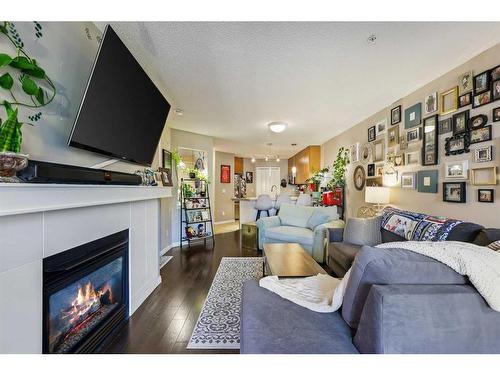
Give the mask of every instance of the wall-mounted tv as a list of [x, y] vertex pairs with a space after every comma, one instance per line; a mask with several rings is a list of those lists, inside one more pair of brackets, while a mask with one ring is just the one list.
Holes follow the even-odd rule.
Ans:
[[109, 24], [105, 30], [86, 90], [69, 139], [68, 145], [130, 162], [150, 166], [170, 109], [170, 105], [133, 56]]

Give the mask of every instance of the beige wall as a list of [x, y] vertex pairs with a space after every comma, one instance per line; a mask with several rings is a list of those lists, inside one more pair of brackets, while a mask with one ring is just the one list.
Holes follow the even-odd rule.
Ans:
[[[215, 170], [214, 187], [215, 191], [214, 196], [215, 196], [214, 205], [214, 218], [215, 222], [220, 222], [231, 221], [235, 219], [234, 212], [234, 203], [231, 199], [234, 195], [234, 154], [215, 151]], [[231, 171], [230, 178], [230, 183], [220, 183], [221, 169], [221, 165], [230, 165]]]
[[[444, 152], [445, 138], [451, 134], [442, 135], [439, 139], [439, 165], [430, 167], [399, 167], [399, 174], [408, 171], [415, 172], [419, 170], [439, 170], [438, 194], [420, 193], [415, 190], [404, 190], [398, 187], [391, 188], [391, 204], [402, 208], [476, 222], [488, 226], [500, 227], [500, 219], [499, 215], [500, 201], [499, 190], [497, 186], [484, 188], [495, 188], [496, 202], [492, 204], [477, 202], [476, 196], [478, 187], [467, 183], [467, 204], [461, 204], [447, 203], [442, 201], [442, 183], [444, 179], [444, 163], [456, 160], [469, 160], [469, 167], [473, 168], [499, 164], [500, 143], [500, 123], [492, 123], [492, 109], [500, 106], [500, 100], [473, 110], [470, 106], [460, 109], [456, 112], [469, 109], [471, 117], [478, 114], [484, 114], [488, 116], [488, 124], [492, 124], [494, 141], [471, 145], [471, 153], [462, 155], [445, 157]], [[335, 159], [338, 149], [342, 146], [348, 146], [356, 142], [363, 144], [367, 142], [367, 129], [383, 118], [387, 118], [390, 127], [390, 109], [401, 104], [403, 121], [399, 124], [401, 136], [404, 132], [404, 110], [417, 102], [422, 102], [422, 116], [425, 118], [423, 106], [424, 97], [433, 92], [442, 92], [457, 85], [458, 76], [471, 69], [476, 74], [500, 64], [500, 44], [477, 56], [466, 63], [383, 109], [338, 136], [333, 138], [322, 145], [322, 162], [323, 166], [331, 164]], [[352, 181], [352, 174], [356, 164], [350, 166], [347, 175], [347, 216], [356, 216], [358, 208], [364, 204], [364, 191], [357, 191], [354, 187]], [[490, 144], [494, 145], [494, 162], [477, 164], [473, 163], [473, 150], [479, 146], [486, 146]], [[407, 151], [420, 150], [421, 143], [416, 146], [411, 144]], [[451, 115], [439, 116], [439, 120], [451, 117]]]

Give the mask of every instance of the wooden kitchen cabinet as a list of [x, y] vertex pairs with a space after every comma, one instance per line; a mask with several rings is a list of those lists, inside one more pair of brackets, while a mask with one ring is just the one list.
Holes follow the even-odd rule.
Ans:
[[234, 173], [237, 174], [241, 174], [243, 177], [243, 168], [244, 170], [243, 163], [243, 158], [237, 157], [235, 157], [234, 160]]
[[321, 155], [321, 150], [320, 146], [309, 146], [292, 156], [288, 161], [288, 172], [290, 176], [292, 173], [292, 167], [295, 166], [296, 168], [296, 173], [295, 184], [304, 184], [307, 179], [311, 177], [314, 172], [320, 169]]

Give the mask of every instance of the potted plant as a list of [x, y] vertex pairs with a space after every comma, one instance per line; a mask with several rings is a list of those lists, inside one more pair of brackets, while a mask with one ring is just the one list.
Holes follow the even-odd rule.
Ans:
[[[34, 126], [34, 122], [40, 120], [42, 114], [39, 109], [48, 105], [54, 100], [56, 93], [55, 85], [35, 59], [31, 58], [24, 49], [24, 45], [13, 23], [4, 21], [0, 26], [0, 35], [7, 39], [14, 46], [15, 53], [0, 53], [0, 91], [2, 95], [0, 99], [0, 106], [4, 109], [6, 117], [0, 115], [0, 182], [20, 182], [15, 176], [16, 172], [24, 168], [27, 164], [27, 155], [21, 154], [22, 134], [22, 125], [29, 125]], [[30, 121], [20, 121], [20, 108], [34, 112], [26, 117]], [[36, 37], [40, 39], [42, 27], [39, 23], [35, 22]]]
[[329, 171], [329, 169], [330, 168], [326, 167], [322, 169], [314, 172], [312, 176], [308, 179], [305, 182], [310, 184], [310, 188], [314, 199], [319, 199], [321, 196], [321, 192], [320, 194], [319, 189], [320, 185], [325, 177], [325, 176]]
[[328, 194], [324, 195], [324, 204], [331, 205], [338, 204], [342, 205], [342, 199], [343, 201], [342, 193], [344, 188], [346, 184], [346, 175], [347, 167], [350, 162], [349, 157], [349, 152], [347, 148], [341, 147], [338, 152], [335, 160], [332, 165], [331, 169], [332, 173], [332, 177], [327, 184]]

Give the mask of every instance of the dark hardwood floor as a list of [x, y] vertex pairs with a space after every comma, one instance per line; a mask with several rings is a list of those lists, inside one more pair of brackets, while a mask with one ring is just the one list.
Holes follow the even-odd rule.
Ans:
[[200, 353], [216, 354], [221, 353], [236, 353], [240, 351], [228, 350], [188, 350], [186, 347], [222, 257], [233, 256], [261, 256], [260, 252], [240, 248], [240, 231], [215, 235], [215, 245], [212, 249], [212, 242], [207, 240], [207, 249], [202, 245], [193, 245], [189, 250], [186, 246], [182, 251], [178, 248], [171, 250], [172, 259], [161, 270], [162, 282], [131, 317], [126, 325], [104, 351], [106, 353], [187, 353], [191, 354]]

